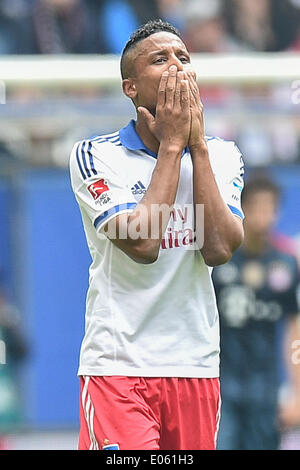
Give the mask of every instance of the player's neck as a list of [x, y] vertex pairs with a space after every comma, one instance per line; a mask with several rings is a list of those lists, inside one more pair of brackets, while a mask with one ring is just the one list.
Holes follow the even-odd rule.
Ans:
[[145, 121], [142, 120], [137, 117], [136, 126], [136, 131], [146, 147], [153, 152], [157, 154], [158, 154], [159, 146], [159, 142], [155, 137], [150, 131]]
[[252, 254], [256, 254], [258, 255], [264, 252], [267, 248], [269, 244], [269, 238], [268, 234], [259, 235], [255, 234], [253, 234], [249, 231], [245, 231], [243, 246], [244, 250]]

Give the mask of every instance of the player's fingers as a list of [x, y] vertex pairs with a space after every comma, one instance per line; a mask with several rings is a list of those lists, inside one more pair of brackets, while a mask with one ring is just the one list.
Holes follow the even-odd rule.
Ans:
[[140, 106], [137, 109], [140, 118], [144, 120], [148, 126], [151, 132], [152, 131], [153, 131], [155, 124], [155, 119], [152, 114], [151, 114], [147, 108]]
[[199, 88], [196, 80], [196, 76], [194, 72], [189, 72], [185, 73], [185, 75], [188, 80], [190, 89], [191, 97], [191, 106], [200, 109], [201, 112], [203, 112], [203, 105], [201, 99]]
[[177, 76], [177, 67], [173, 64], [169, 69], [169, 75], [168, 80], [166, 86], [166, 103], [169, 107], [173, 107], [174, 102], [174, 98], [176, 86]]
[[177, 78], [175, 90], [174, 97], [174, 108], [176, 107], [180, 107], [181, 97], [181, 82], [183, 78], [183, 72], [179, 71], [178, 73], [177, 71]]
[[158, 90], [158, 94], [157, 105], [159, 106], [163, 106], [165, 105], [166, 95], [166, 87], [168, 79], [169, 73], [170, 72], [166, 71], [162, 74]]
[[191, 84], [192, 82], [194, 86], [197, 87], [196, 75], [195, 72], [191, 71], [185, 71], [185, 75], [190, 82]]
[[181, 106], [183, 111], [189, 111], [190, 105], [190, 95], [189, 84], [188, 80], [182, 80], [181, 83]]
[[189, 71], [187, 72], [185, 71], [184, 73], [185, 77], [189, 82], [191, 89], [195, 90], [197, 89], [197, 85], [194, 73]]
[[188, 72], [187, 74], [187, 78], [189, 81], [191, 92], [196, 102], [200, 103], [200, 98], [199, 89], [197, 84], [196, 79], [194, 72]]

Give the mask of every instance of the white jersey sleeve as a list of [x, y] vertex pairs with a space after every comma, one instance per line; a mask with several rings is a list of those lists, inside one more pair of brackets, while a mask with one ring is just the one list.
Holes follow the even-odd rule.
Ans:
[[113, 144], [107, 142], [101, 143], [90, 140], [85, 140], [76, 143], [72, 150], [70, 158], [70, 171], [72, 187], [77, 201], [81, 209], [87, 214], [98, 233], [109, 220], [124, 212], [132, 212], [137, 204], [135, 199], [126, 183], [126, 168], [117, 147]]
[[242, 220], [244, 216], [241, 206], [241, 196], [244, 185], [244, 163], [241, 153], [235, 143], [231, 141], [224, 141], [220, 139], [216, 139], [211, 142], [208, 142], [209, 151], [211, 148], [211, 163], [217, 185], [221, 195], [233, 214], [239, 216]]

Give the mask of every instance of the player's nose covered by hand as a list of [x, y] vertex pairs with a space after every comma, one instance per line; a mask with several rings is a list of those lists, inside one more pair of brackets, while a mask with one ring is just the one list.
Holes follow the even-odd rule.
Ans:
[[158, 90], [156, 112], [155, 117], [151, 115], [147, 109], [143, 107], [138, 107], [138, 111], [141, 117], [147, 124], [150, 131], [160, 143], [165, 140], [172, 143], [182, 149], [187, 145], [188, 138], [190, 131], [190, 101], [189, 82], [184, 76], [184, 72], [177, 69], [176, 65], [172, 64], [169, 68], [162, 73]]

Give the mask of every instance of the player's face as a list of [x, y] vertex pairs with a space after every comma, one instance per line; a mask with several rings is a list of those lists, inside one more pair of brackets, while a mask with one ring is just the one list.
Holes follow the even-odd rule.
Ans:
[[138, 43], [133, 51], [133, 76], [132, 81], [134, 96], [129, 96], [133, 99], [136, 106], [144, 106], [153, 114], [155, 114], [158, 87], [164, 70], [168, 70], [171, 65], [177, 65], [177, 71], [192, 70], [190, 62], [190, 56], [183, 42], [176, 35], [166, 32], [160, 32], [152, 35]]
[[255, 194], [251, 194], [248, 199], [244, 202], [243, 208], [245, 215], [245, 231], [249, 230], [252, 234], [256, 234], [258, 236], [263, 236], [268, 234], [273, 227], [276, 221], [277, 215], [277, 201], [275, 196], [272, 192], [268, 191], [260, 191]]

